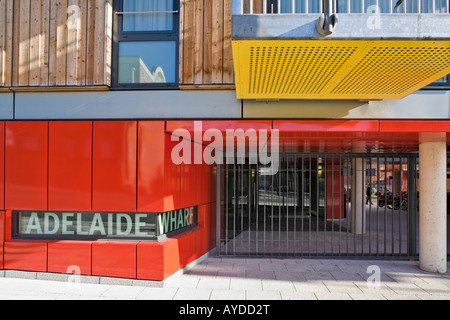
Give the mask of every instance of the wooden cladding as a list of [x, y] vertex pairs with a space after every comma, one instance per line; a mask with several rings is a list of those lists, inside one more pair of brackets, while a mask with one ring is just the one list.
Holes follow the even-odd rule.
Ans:
[[[111, 86], [112, 9], [112, 0], [0, 0], [0, 87], [16, 89], [25, 88], [66, 87], [70, 88], [106, 86]], [[179, 81], [181, 86], [201, 87], [234, 85], [234, 73], [231, 40], [232, 0], [180, 0], [180, 36]]]
[[181, 2], [181, 31], [180, 48], [180, 84], [189, 85], [209, 85], [234, 84], [234, 74], [231, 39], [232, 32], [231, 28], [232, 16], [232, 0], [186, 0]]
[[111, 68], [112, 14], [112, 0], [0, 0], [0, 46], [4, 55], [0, 69], [2, 77], [2, 86], [22, 87], [69, 86], [105, 86], [110, 84]]
[[0, 87], [9, 86], [11, 85], [12, 63], [12, 52], [13, 22], [12, 18], [13, 14], [13, 0], [0, 0]]

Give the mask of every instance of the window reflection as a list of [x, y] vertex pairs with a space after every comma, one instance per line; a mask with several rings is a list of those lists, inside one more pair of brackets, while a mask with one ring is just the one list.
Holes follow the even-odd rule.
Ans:
[[118, 77], [119, 83], [129, 83], [133, 84], [142, 83], [175, 83], [176, 55], [176, 43], [173, 41], [142, 41], [140, 42], [121, 42], [119, 45], [119, 60]]

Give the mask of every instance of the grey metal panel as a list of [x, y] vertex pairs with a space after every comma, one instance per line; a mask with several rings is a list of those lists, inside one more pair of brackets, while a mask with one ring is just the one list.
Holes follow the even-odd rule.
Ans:
[[269, 101], [243, 100], [243, 118], [291, 118], [330, 119], [340, 119], [338, 118], [353, 119], [450, 119], [450, 91], [430, 90], [423, 90], [412, 94], [405, 98], [400, 100], [367, 101], [349, 100], [291, 100]]
[[13, 115], [14, 105], [13, 107], [14, 101], [14, 94], [10, 92], [0, 92], [0, 119], [3, 120], [8, 120], [13, 119]]
[[154, 119], [237, 118], [241, 117], [241, 101], [236, 99], [235, 91], [231, 90], [176, 90], [174, 91], [118, 91], [96, 92], [20, 92], [16, 94], [15, 118], [25, 120], [48, 119]]
[[[358, 14], [344, 14], [338, 15], [339, 21], [333, 34], [325, 37], [320, 35], [316, 30], [316, 23], [320, 14], [297, 15], [293, 14], [274, 14], [270, 15], [233, 15], [232, 40], [239, 40], [287, 39], [341, 39], [346, 40], [369, 39], [433, 39], [437, 40], [450, 39], [450, 15], [418, 14], [403, 14], [399, 15], [385, 14], [376, 15]], [[379, 25], [375, 24], [375, 19], [379, 19]]]

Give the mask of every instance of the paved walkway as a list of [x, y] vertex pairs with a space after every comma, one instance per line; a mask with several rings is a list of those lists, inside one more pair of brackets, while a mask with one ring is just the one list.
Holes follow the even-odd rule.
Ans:
[[62, 281], [32, 280], [28, 279], [0, 277], [0, 299], [19, 299], [23, 300], [38, 299], [137, 299], [160, 300], [265, 300], [330, 300], [334, 299], [345, 300], [357, 299], [396, 300], [441, 299], [450, 300], [450, 274], [432, 274], [418, 270], [418, 262], [402, 261], [376, 261], [285, 259], [236, 259], [211, 257], [194, 267], [187, 273], [174, 276], [165, 281], [163, 288], [149, 287], [142, 282], [137, 282], [132, 285], [73, 283]]

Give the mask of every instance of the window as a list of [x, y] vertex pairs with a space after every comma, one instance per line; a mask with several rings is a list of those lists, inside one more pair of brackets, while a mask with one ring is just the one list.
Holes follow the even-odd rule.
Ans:
[[179, 0], [121, 0], [115, 2], [115, 21], [113, 67], [113, 88], [146, 89], [177, 88], [178, 84], [179, 18]]
[[437, 89], [450, 90], [450, 75], [446, 75], [448, 76], [443, 77], [427, 86], [423, 89]]

